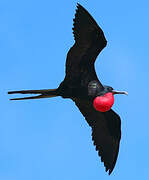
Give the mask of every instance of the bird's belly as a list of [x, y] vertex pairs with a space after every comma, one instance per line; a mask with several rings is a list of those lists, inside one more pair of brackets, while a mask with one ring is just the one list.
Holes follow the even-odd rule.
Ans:
[[86, 89], [84, 88], [69, 88], [65, 89], [61, 95], [63, 98], [82, 98], [80, 99], [84, 98], [83, 99], [88, 97], [88, 93]]

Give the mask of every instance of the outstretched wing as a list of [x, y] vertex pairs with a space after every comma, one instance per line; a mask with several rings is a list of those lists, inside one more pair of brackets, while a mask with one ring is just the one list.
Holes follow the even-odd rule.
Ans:
[[66, 74], [65, 81], [67, 81], [69, 85], [72, 84], [72, 85], [76, 83], [76, 84], [80, 83], [86, 85], [89, 81], [98, 79], [97, 78], [97, 77], [94, 66], [94, 63], [98, 55], [106, 45], [107, 43], [104, 34], [102, 30], [98, 25], [90, 14], [82, 6], [78, 4], [74, 20], [73, 33], [74, 34], [75, 44], [70, 49], [67, 55], [66, 64]]
[[104, 162], [104, 165], [106, 169], [106, 171], [109, 171], [109, 176], [113, 170], [115, 166], [119, 150], [119, 146], [121, 135], [121, 121], [119, 115], [118, 115], [112, 110], [103, 113], [97, 111], [93, 108], [92, 103], [86, 100], [86, 101], [79, 100], [77, 99], [73, 99], [73, 100], [81, 112], [92, 129], [92, 139], [93, 141], [97, 151], [98, 151], [99, 156], [101, 156], [101, 161]]

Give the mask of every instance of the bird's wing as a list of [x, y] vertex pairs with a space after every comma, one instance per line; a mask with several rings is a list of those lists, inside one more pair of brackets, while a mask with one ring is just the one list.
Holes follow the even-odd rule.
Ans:
[[74, 83], [78, 82], [85, 81], [85, 83], [88, 83], [88, 81], [97, 79], [97, 76], [94, 67], [94, 63], [98, 55], [106, 45], [107, 43], [104, 34], [102, 30], [98, 25], [93, 18], [88, 12], [88, 11], [78, 4], [74, 20], [73, 32], [75, 41], [75, 44], [70, 49], [67, 55], [66, 64], [66, 73], [65, 80], [70, 82], [70, 81]]
[[121, 135], [121, 121], [119, 115], [117, 114], [112, 110], [108, 111], [103, 113], [95, 110], [93, 107], [92, 103], [86, 100], [86, 102], [84, 99], [84, 101], [76, 99], [73, 99], [73, 100], [81, 112], [92, 129], [92, 139], [93, 141], [99, 156], [101, 156], [101, 161], [104, 162], [104, 165], [106, 169], [106, 171], [109, 171], [109, 176], [113, 170], [116, 163], [117, 158], [119, 150], [119, 146]]

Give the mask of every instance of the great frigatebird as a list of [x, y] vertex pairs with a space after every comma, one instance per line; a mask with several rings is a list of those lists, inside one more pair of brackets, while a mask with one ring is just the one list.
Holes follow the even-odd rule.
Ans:
[[117, 158], [119, 150], [119, 146], [121, 137], [121, 121], [119, 115], [114, 112], [111, 108], [114, 102], [114, 94], [128, 94], [124, 91], [116, 91], [111, 87], [102, 85], [98, 79], [95, 70], [94, 64], [96, 59], [98, 55], [107, 44], [104, 34], [102, 30], [95, 21], [88, 11], [79, 4], [77, 4], [77, 8], [75, 16], [73, 20], [73, 31], [75, 42], [68, 52], [66, 62], [66, 74], [64, 79], [61, 83], [57, 89], [31, 90], [11, 91], [7, 94], [13, 94], [17, 93], [24, 94], [39, 94], [36, 96], [10, 99], [13, 100], [36, 99], [43, 98], [48, 98], [58, 96], [65, 98], [69, 98], [73, 100], [81, 112], [92, 129], [92, 140], [93, 140], [101, 160], [104, 164], [106, 171], [109, 171], [109, 176], [114, 168]]

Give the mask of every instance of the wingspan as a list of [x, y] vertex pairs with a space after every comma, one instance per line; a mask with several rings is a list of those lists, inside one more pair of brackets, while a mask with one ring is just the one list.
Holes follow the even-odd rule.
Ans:
[[106, 169], [106, 171], [109, 171], [109, 176], [113, 170], [115, 166], [119, 150], [119, 146], [121, 137], [121, 121], [119, 115], [118, 115], [112, 110], [109, 111], [104, 113], [97, 111], [93, 108], [92, 103], [88, 101], [84, 101], [76, 99], [73, 99], [73, 100], [85, 118], [92, 129], [92, 139], [93, 141], [99, 156], [101, 156], [101, 161], [104, 162], [104, 165]]
[[106, 45], [107, 43], [104, 34], [102, 30], [97, 24], [91, 15], [82, 6], [78, 4], [74, 20], [73, 32], [75, 41], [75, 44], [70, 49], [67, 55], [66, 64], [66, 72], [65, 81], [67, 81], [69, 85], [72, 84], [80, 84], [84, 86], [86, 86], [87, 85], [89, 81], [98, 79], [97, 78], [97, 77], [94, 66], [94, 63], [98, 55]]

